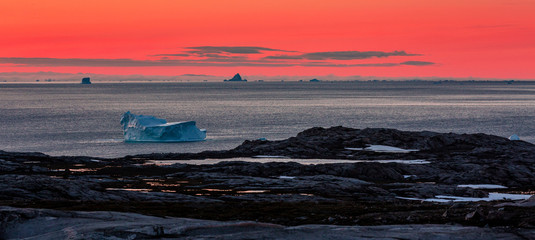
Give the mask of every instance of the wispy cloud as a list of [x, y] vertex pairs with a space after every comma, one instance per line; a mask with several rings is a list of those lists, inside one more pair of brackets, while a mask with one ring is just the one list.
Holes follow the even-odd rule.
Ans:
[[320, 60], [352, 60], [365, 59], [377, 57], [377, 58], [395, 56], [420, 56], [420, 54], [409, 54], [404, 51], [383, 52], [381, 51], [334, 51], [330, 52], [314, 52], [297, 55], [277, 55], [264, 57], [267, 59], [297, 59]]
[[253, 60], [241, 58], [213, 58], [194, 60], [174, 60], [170, 59], [150, 60], [116, 59], [95, 59], [73, 58], [0, 58], [0, 64], [8, 64], [23, 67], [37, 66], [44, 67], [142, 67], [165, 66], [209, 66], [232, 67], [246, 66], [267, 67], [289, 67], [293, 66], [316, 67], [390, 67], [404, 65], [421, 66], [432, 65], [432, 62], [414, 61], [408, 61], [400, 63], [373, 63], [351, 64], [338, 64], [327, 62], [283, 62], [264, 60]]
[[264, 51], [270, 51], [291, 52], [289, 51], [283, 50], [263, 47], [247, 46], [199, 46], [197, 47], [187, 47], [184, 49], [189, 49], [193, 50], [187, 52], [194, 53], [204, 53], [202, 54], [211, 53], [221, 53], [244, 54], [258, 54]]
[[406, 57], [417, 56], [421, 56], [421, 54], [408, 53], [404, 51], [394, 51], [390, 52], [380, 51], [340, 51], [318, 52], [301, 53], [294, 51], [283, 50], [263, 47], [243, 46], [229, 47], [231, 46], [201, 46], [199, 47], [187, 47], [185, 51], [174, 53], [166, 53], [148, 56], [154, 59], [141, 59], [143, 60], [124, 58], [111, 59], [103, 58], [96, 59], [84, 58], [40, 58], [0, 57], [0, 64], [7, 64], [12, 66], [29, 67], [119, 67], [186, 66], [202, 66], [241, 67], [253, 66], [258, 67], [289, 67], [293, 66], [314, 67], [392, 67], [405, 65], [418, 66], [425, 66], [435, 64], [432, 62], [411, 60], [402, 62], [362, 62], [363, 59], [386, 58], [396, 56]]
[[263, 58], [265, 59], [282, 60], [292, 60], [303, 59], [303, 56], [301, 55], [276, 55], [274, 56], [267, 56]]
[[400, 63], [372, 63], [352, 64], [342, 64], [322, 63], [304, 63], [306, 64], [301, 64], [301, 66], [316, 67], [391, 67], [400, 66]]
[[178, 62], [175, 60], [159, 60], [155, 61], [151, 60], [144, 60], [122, 59], [97, 59], [75, 58], [21, 58], [13, 57], [7, 58], [3, 57], [5, 58], [0, 58], [0, 63], [7, 64], [11, 64], [21, 66], [76, 66], [99, 67], [107, 67], [105, 66], [115, 67], [158, 66], [172, 66]]
[[181, 76], [196, 77], [211, 77], [214, 75], [200, 74], [181, 74], [183, 75], [179, 75]]
[[496, 24], [494, 25], [478, 25], [468, 26], [468, 28], [479, 29], [486, 29], [501, 28], [505, 28], [518, 27], [518, 25], [512, 24]]
[[364, 59], [376, 57], [381, 58], [379, 57], [402, 56], [419, 56], [419, 54], [409, 54], [404, 51], [385, 52], [379, 51], [363, 51], [365, 52], [357, 51], [336, 51], [332, 52], [318, 52], [306, 53], [300, 56], [306, 59], [315, 60], [325, 60], [329, 59], [336, 60], [347, 60]]
[[213, 58], [193, 60], [177, 60], [171, 59], [149, 60], [117, 59], [96, 59], [74, 58], [0, 58], [0, 64], [10, 64], [16, 66], [26, 67], [30, 66], [63, 67], [85, 66], [86, 67], [140, 67], [163, 66], [227, 66], [231, 67], [240, 66], [256, 66], [275, 67], [294, 66], [297, 64], [292, 64], [264, 61], [259, 61], [244, 59], [238, 59], [226, 58], [219, 59]]
[[190, 54], [182, 53], [175, 53], [173, 54], [162, 54], [148, 55], [151, 56], [165, 56], [163, 57], [168, 56], [166, 57], [173, 56], [186, 57], [190, 56]]
[[406, 61], [399, 64], [404, 65], [421, 66], [432, 65], [436, 63], [433, 62], [421, 61]]

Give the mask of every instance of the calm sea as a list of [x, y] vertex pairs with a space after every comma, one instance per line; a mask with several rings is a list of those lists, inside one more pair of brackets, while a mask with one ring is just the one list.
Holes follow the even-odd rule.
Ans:
[[[403, 130], [426, 130], [442, 132], [471, 133], [479, 132], [507, 137], [515, 133], [523, 140], [535, 142], [535, 83], [521, 83], [507, 84], [503, 82], [452, 83], [434, 84], [430, 82], [348, 82], [330, 83], [288, 82], [206, 83], [107, 83], [87, 85], [75, 84], [0, 84], [0, 149], [7, 151], [36, 151], [54, 155], [84, 155], [106, 157], [117, 157], [132, 154], [159, 152], [197, 152], [207, 150], [229, 149], [237, 146], [247, 139], [266, 138], [270, 140], [283, 139], [292, 136], [305, 129], [316, 126], [327, 127], [339, 125], [356, 128], [395, 128]], [[207, 141], [188, 143], [126, 143], [122, 141], [121, 115], [127, 111], [137, 114], [152, 115], [172, 121], [195, 120], [198, 127], [208, 129]]]

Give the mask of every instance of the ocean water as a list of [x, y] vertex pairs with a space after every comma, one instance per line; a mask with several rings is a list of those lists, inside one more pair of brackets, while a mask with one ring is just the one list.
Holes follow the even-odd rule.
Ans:
[[[204, 83], [105, 83], [88, 85], [74, 84], [0, 84], [0, 150], [11, 151], [35, 151], [55, 155], [81, 155], [105, 157], [116, 157], [134, 154], [158, 152], [193, 152], [234, 148], [247, 139], [266, 138], [270, 140], [284, 139], [310, 127], [343, 126], [357, 128], [394, 128], [404, 130], [427, 130], [441, 132], [470, 133], [484, 133], [507, 137], [515, 133], [524, 141], [535, 142], [535, 83], [516, 82], [512, 85], [501, 82], [446, 83], [436, 84], [429, 82], [327, 82], [315, 83], [282, 82]], [[152, 115], [172, 121], [195, 120], [198, 127], [207, 129], [207, 140], [202, 142], [178, 143], [126, 143], [122, 140], [121, 115], [127, 111], [137, 114]]]

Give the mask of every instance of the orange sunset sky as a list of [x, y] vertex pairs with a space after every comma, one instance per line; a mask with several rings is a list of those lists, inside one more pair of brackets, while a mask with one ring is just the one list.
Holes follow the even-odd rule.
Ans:
[[49, 71], [61, 73], [87, 73], [125, 75], [134, 74], [175, 76], [185, 74], [203, 74], [229, 77], [238, 72], [247, 75], [270, 76], [345, 76], [430, 77], [524, 79], [535, 79], [535, 0], [332, 0], [328, 1], [266, 0], [197, 0], [193, 1], [171, 0], [98, 0], [84, 1], [62, 0], [0, 0], [0, 72], [30, 72]]

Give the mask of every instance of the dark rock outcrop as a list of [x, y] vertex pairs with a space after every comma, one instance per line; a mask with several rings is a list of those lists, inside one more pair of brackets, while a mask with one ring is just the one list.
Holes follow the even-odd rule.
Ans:
[[[261, 140], [247, 141], [232, 150], [194, 153], [166, 153], [138, 155], [112, 159], [87, 157], [51, 156], [40, 153], [15, 153], [0, 151], [0, 204], [23, 207], [42, 207], [70, 209], [130, 211], [163, 216], [176, 216], [224, 220], [241, 219], [258, 220], [286, 225], [326, 223], [331, 224], [360, 224], [365, 225], [398, 224], [455, 223], [482, 226], [506, 226], [532, 228], [535, 224], [533, 199], [520, 203], [512, 201], [468, 203], [432, 203], [409, 200], [431, 198], [441, 195], [478, 198], [488, 197], [489, 192], [516, 193], [532, 193], [535, 189], [535, 144], [490, 135], [400, 131], [392, 129], [354, 129], [342, 127], [308, 129], [286, 140], [274, 141]], [[209, 159], [229, 159], [215, 164], [208, 163], [200, 165], [180, 163], [163, 166], [153, 164], [152, 160]], [[262, 163], [238, 161], [234, 158], [246, 158], [259, 155], [289, 156], [292, 161]], [[508, 188], [491, 190], [459, 187], [458, 184], [499, 184]], [[383, 145], [412, 151], [373, 151], [372, 145]], [[298, 159], [325, 159], [322, 164], [300, 164]], [[328, 163], [329, 159], [344, 159], [347, 163]], [[422, 164], [408, 164], [416, 161]]]
[[495, 159], [516, 158], [520, 157], [524, 160], [529, 160], [535, 162], [531, 157], [535, 152], [535, 145], [522, 141], [511, 141], [506, 138], [484, 134], [457, 134], [453, 133], [417, 132], [403, 131], [392, 129], [376, 129], [370, 128], [361, 130], [342, 127], [322, 128], [318, 127], [306, 130], [300, 133], [295, 137], [280, 141], [247, 141], [232, 151], [246, 155], [281, 155], [299, 158], [342, 158], [355, 159], [382, 156], [375, 152], [363, 151], [345, 155], [340, 153], [346, 148], [353, 148], [364, 147], [368, 145], [386, 145], [406, 149], [416, 149], [421, 150], [410, 154], [399, 155], [405, 159], [411, 157], [433, 157], [447, 160], [459, 155], [472, 159], [489, 158]]
[[238, 72], [235, 76], [234, 74], [234, 77], [228, 80], [225, 79], [224, 81], [237, 82], [247, 82], [247, 80], [246, 79], [242, 79], [242, 78]]
[[[484, 134], [465, 134], [403, 131], [392, 129], [354, 129], [342, 127], [322, 128], [317, 127], [306, 130], [286, 140], [274, 141], [259, 140], [247, 141], [234, 149], [226, 151], [211, 151], [195, 153], [146, 154], [126, 157], [125, 159], [193, 159], [250, 157], [258, 155], [271, 155], [302, 159], [316, 158], [329, 159], [374, 160], [386, 160], [390, 159], [405, 160], [423, 159], [432, 163], [427, 165], [418, 165], [360, 163], [356, 165], [333, 166], [299, 167], [300, 174], [323, 174], [327, 171], [333, 171], [338, 176], [353, 176], [364, 180], [387, 181], [399, 181], [403, 175], [417, 175], [419, 180], [438, 182], [447, 184], [462, 183], [482, 183], [503, 184], [509, 187], [534, 187], [535, 177], [535, 145], [522, 141], [511, 141], [506, 138]], [[350, 150], [346, 148], [364, 148], [370, 145], [384, 145], [406, 149], [415, 149], [420, 150], [404, 153], [394, 152], [358, 151]], [[281, 174], [294, 173], [293, 165], [278, 168], [269, 166], [263, 169], [240, 174], [252, 175], [261, 172], [275, 172], [282, 170]], [[247, 164], [249, 168], [253, 165]]]

